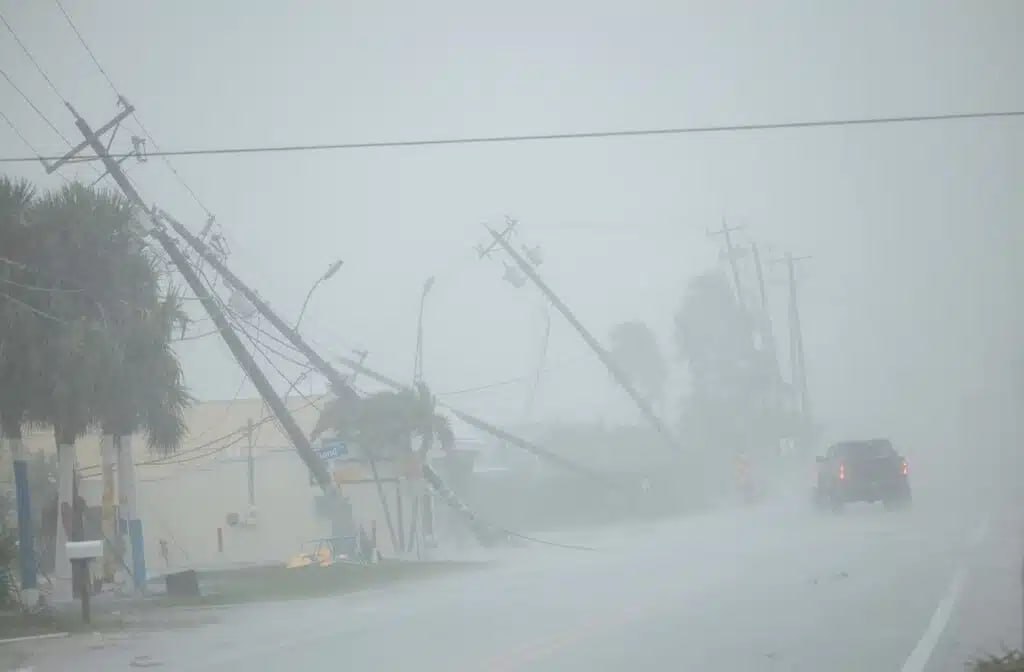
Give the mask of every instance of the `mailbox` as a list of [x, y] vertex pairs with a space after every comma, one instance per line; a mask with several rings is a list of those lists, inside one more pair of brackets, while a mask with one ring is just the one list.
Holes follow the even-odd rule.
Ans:
[[66, 543], [67, 556], [69, 560], [89, 560], [101, 557], [103, 556], [103, 544], [102, 540], [91, 540], [87, 541], [70, 541]]

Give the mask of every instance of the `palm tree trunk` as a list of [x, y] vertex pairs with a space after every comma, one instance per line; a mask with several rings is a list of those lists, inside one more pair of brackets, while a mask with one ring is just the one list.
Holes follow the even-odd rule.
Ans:
[[23, 599], [27, 606], [34, 606], [35, 600], [34, 592], [37, 588], [37, 579], [30, 497], [27, 457], [21, 434], [20, 425], [16, 423], [12, 426], [5, 424], [3, 433], [9, 451], [12, 456], [15, 484], [19, 541], [19, 560]]
[[138, 506], [136, 476], [131, 435], [114, 435], [114, 444], [117, 455], [117, 469], [120, 511], [120, 517], [123, 527], [121, 533], [128, 533], [133, 584], [136, 590], [142, 592], [145, 588], [147, 575], [143, 529]]
[[76, 457], [75, 438], [55, 429], [57, 445], [58, 467], [58, 499], [56, 533], [54, 574], [56, 579], [55, 588], [58, 599], [72, 599], [72, 567], [68, 557], [66, 544], [70, 540], [74, 516], [73, 487]]
[[115, 517], [115, 494], [114, 467], [116, 459], [113, 434], [104, 433], [101, 438], [100, 450], [101, 454], [102, 482], [102, 531], [104, 539], [103, 578], [108, 584], [113, 582], [117, 564], [117, 550], [114, 545], [118, 537], [117, 524]]

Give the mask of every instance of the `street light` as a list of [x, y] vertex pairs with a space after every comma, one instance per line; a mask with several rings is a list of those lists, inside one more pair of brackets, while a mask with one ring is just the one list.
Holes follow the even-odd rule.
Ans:
[[332, 263], [324, 274], [316, 280], [308, 292], [306, 296], [299, 314], [293, 329], [297, 331], [312, 295], [320, 284], [334, 276], [343, 264], [343, 260], [339, 259]]
[[414, 366], [414, 382], [418, 382], [422, 380], [422, 353], [423, 331], [423, 321], [425, 298], [434, 285], [435, 280], [435, 276], [430, 276], [425, 281], [422, 289], [417, 326], [417, 336]]

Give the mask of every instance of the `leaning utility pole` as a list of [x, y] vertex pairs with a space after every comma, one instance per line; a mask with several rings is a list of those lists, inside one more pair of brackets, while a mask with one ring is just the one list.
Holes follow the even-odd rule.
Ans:
[[762, 331], [763, 341], [763, 346], [770, 351], [774, 375], [776, 384], [781, 378], [781, 370], [779, 365], [777, 348], [771, 314], [768, 303], [766, 285], [763, 267], [758, 245], [752, 242], [751, 247], [759, 288], [761, 303], [761, 318], [758, 322]]
[[733, 277], [738, 302], [742, 310], [746, 311], [746, 304], [738, 265], [736, 260], [737, 252], [732, 240], [731, 233], [737, 231], [742, 230], [742, 226], [734, 227], [728, 227], [723, 217], [721, 229], [714, 231], [708, 231], [708, 236], [715, 236], [720, 235], [724, 237], [726, 248], [726, 253]]
[[[329, 496], [335, 495], [337, 490], [322, 459], [313, 451], [308, 440], [233, 328], [216, 299], [207, 289], [193, 267], [165, 229], [163, 223], [154, 211], [150, 210], [118, 164], [109, 154], [107, 149], [83, 118], [68, 104], [69, 109], [75, 117], [76, 125], [85, 138], [85, 142], [74, 148], [58, 162], [46, 168], [49, 173], [73, 157], [87, 145], [91, 147], [125, 195], [147, 215], [154, 226], [147, 232], [159, 242], [206, 311], [237, 361], [272, 411], [288, 437], [322, 489]], [[104, 129], [115, 128], [119, 121], [133, 112], [134, 108], [125, 102], [125, 108], [113, 122], [107, 124]]]
[[489, 231], [497, 244], [502, 247], [522, 271], [563, 315], [577, 331], [606, 367], [614, 379], [627, 393], [646, 419], [656, 430], [671, 450], [679, 450], [679, 445], [668, 429], [655, 413], [648, 402], [640, 393], [603, 347], [580, 322], [566, 305], [540, 277], [536, 271], [508, 242], [503, 235], [488, 227]]
[[789, 291], [789, 334], [791, 383], [795, 391], [802, 423], [802, 438], [806, 440], [806, 435], [810, 427], [811, 413], [805, 362], [802, 328], [800, 320], [795, 262], [811, 258], [807, 256], [797, 257], [787, 252], [783, 259], [775, 260], [775, 263], [785, 263], [787, 268]]
[[[300, 334], [281, 319], [262, 298], [240, 280], [203, 241], [189, 231], [179, 222], [165, 212], [160, 211], [157, 216], [168, 223], [225, 281], [233, 289], [239, 292], [298, 350], [303, 354], [320, 373], [326, 377], [335, 395], [355, 397], [355, 393], [345, 378], [338, 370], [311, 347]], [[474, 427], [528, 451], [562, 467], [607, 483], [611, 478], [602, 473], [577, 464], [496, 427], [480, 419], [453, 408], [448, 407], [457, 417]], [[358, 360], [342, 357], [336, 359], [347, 367], [395, 390], [409, 389], [408, 387], [365, 366], [364, 355]]]

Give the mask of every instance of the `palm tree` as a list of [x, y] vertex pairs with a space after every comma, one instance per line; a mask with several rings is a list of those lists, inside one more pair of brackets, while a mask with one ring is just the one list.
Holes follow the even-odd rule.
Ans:
[[[44, 253], [38, 263], [56, 277], [64, 278], [73, 291], [50, 294], [47, 309], [56, 318], [47, 323], [43, 349], [46, 363], [39, 377], [44, 383], [34, 419], [53, 427], [58, 448], [60, 515], [64, 516], [72, 491], [76, 439], [96, 425], [126, 438], [141, 426], [147, 428], [151, 445], [162, 450], [172, 450], [183, 434], [182, 412], [189, 399], [181, 383], [181, 369], [169, 346], [172, 323], [180, 314], [180, 305], [173, 293], [162, 297], [155, 261], [144, 243], [133, 206], [113, 192], [96, 192], [76, 184], [44, 196], [32, 211], [32, 219]], [[56, 575], [67, 576], [69, 568], [64, 553], [65, 524], [58, 524]]]
[[[122, 553], [114, 515], [114, 461], [119, 462], [118, 474], [122, 484], [121, 491], [123, 502], [122, 514], [132, 537], [139, 518], [136, 505], [131, 496], [134, 470], [131, 436], [140, 429], [146, 432], [150, 449], [163, 456], [177, 449], [186, 431], [184, 412], [193, 400], [184, 384], [181, 365], [171, 347], [171, 334], [185, 319], [180, 298], [172, 288], [153, 307], [135, 311], [133, 320], [117, 325], [111, 337], [116, 347], [116, 361], [105, 372], [98, 391], [100, 426], [102, 430], [101, 457], [103, 484], [103, 534], [117, 546], [105, 545], [104, 577], [112, 581], [117, 559]], [[145, 569], [138, 563], [132, 572], [137, 584], [141, 584]], [[132, 560], [137, 563], [143, 558], [136, 551]]]
[[[366, 453], [376, 456], [406, 456], [414, 454], [424, 458], [436, 439], [447, 453], [454, 447], [454, 435], [448, 418], [436, 412], [436, 399], [426, 384], [419, 382], [412, 388], [380, 392], [364, 397], [333, 398], [321, 412], [311, 437], [312, 441], [328, 430], [333, 430], [339, 437], [351, 440]], [[420, 438], [420, 449], [414, 453], [411, 448], [410, 438], [415, 436]]]
[[[355, 396], [335, 397], [322, 410], [311, 436], [312, 441], [328, 430], [333, 430], [338, 437], [352, 442], [357, 445], [366, 457], [372, 472], [385, 517], [393, 547], [397, 549], [403, 547], [394, 529], [387, 500], [380, 481], [377, 466], [378, 458], [415, 459], [420, 465], [425, 464], [426, 455], [436, 438], [447, 453], [454, 447], [454, 436], [448, 419], [436, 412], [436, 399], [424, 383], [418, 382], [414, 387], [395, 391], [384, 391], [362, 398]], [[416, 435], [420, 440], [419, 451], [412, 451], [411, 440]]]

